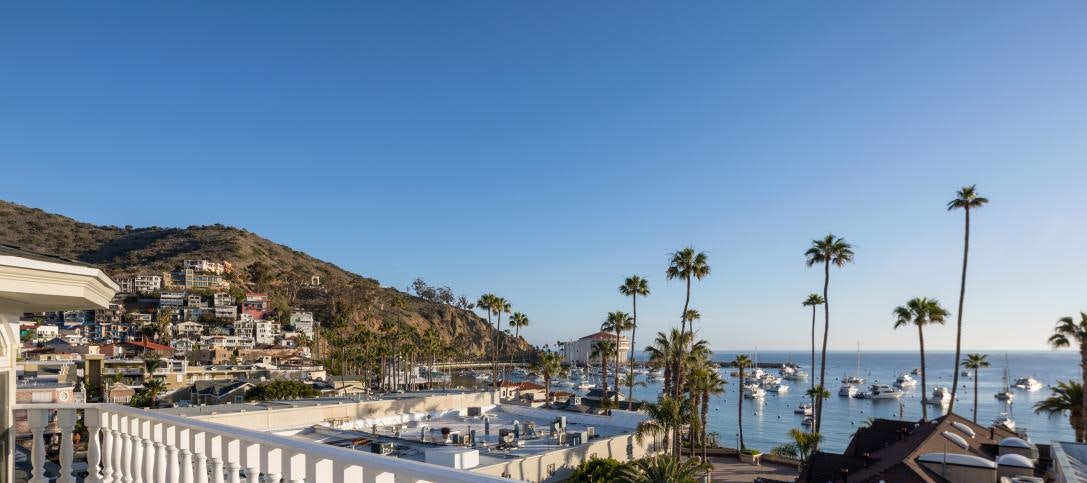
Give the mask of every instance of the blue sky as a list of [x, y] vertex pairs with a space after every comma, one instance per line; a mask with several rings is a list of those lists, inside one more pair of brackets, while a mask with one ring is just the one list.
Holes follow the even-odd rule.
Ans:
[[[856, 245], [856, 263], [833, 272], [831, 348], [910, 349], [917, 345], [914, 331], [893, 332], [890, 310], [914, 296], [937, 297], [953, 309], [957, 298], [963, 215], [943, 211], [958, 186], [973, 183], [993, 202], [975, 217], [965, 333], [966, 349], [1041, 349], [1055, 318], [1087, 309], [1085, 290], [1087, 106], [1087, 4], [1080, 2], [531, 2], [207, 2], [162, 6], [143, 3], [6, 5], [0, 13], [0, 161], [4, 174], [0, 197], [99, 224], [174, 225], [221, 223], [240, 226], [399, 288], [418, 276], [474, 297], [487, 290], [504, 296], [532, 319], [527, 338], [541, 344], [590, 332], [610, 310], [630, 308], [615, 288], [630, 273], [647, 275], [654, 295], [639, 305], [643, 335], [677, 322], [683, 285], [663, 279], [668, 253], [687, 245], [709, 252], [714, 274], [695, 287], [692, 305], [703, 313], [700, 332], [718, 349], [799, 349], [807, 346], [810, 318], [799, 302], [821, 286], [821, 272], [804, 268], [802, 255], [811, 239], [832, 231]], [[952, 348], [953, 328], [929, 330], [929, 348]]]

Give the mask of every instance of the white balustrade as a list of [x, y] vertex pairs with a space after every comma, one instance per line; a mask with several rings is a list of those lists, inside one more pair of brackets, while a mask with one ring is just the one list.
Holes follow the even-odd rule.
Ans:
[[[368, 483], [499, 482], [508, 480], [479, 474], [295, 439], [202, 420], [113, 404], [16, 404], [13, 409], [26, 410], [32, 437], [30, 482], [45, 483], [55, 478], [58, 483], [74, 483], [73, 462], [75, 425], [81, 411], [87, 432], [87, 474], [84, 480], [89, 483], [241, 483], [243, 474], [247, 483], [327, 483], [364, 482]], [[59, 474], [45, 475], [46, 431], [51, 420], [55, 421], [59, 434]]]

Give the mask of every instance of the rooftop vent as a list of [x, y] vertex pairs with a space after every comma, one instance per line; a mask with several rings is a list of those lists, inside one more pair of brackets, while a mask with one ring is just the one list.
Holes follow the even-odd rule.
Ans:
[[949, 431], [945, 431], [940, 434], [945, 438], [957, 446], [965, 450], [969, 448], [969, 444], [965, 439], [960, 436]]
[[997, 464], [1000, 466], [1008, 466], [1012, 467], [1033, 469], [1035, 465], [1030, 459], [1022, 455], [1016, 454], [1006, 454], [1001, 456], [997, 460]]
[[971, 438], [974, 438], [976, 434], [974, 430], [967, 425], [963, 423], [959, 422], [953, 422], [952, 425], [954, 427], [965, 434]]

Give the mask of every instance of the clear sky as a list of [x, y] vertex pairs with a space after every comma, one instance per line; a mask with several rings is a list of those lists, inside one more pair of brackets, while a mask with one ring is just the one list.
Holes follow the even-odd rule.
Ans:
[[[99, 224], [181, 226], [219, 222], [242, 227], [402, 289], [417, 275], [473, 297], [493, 290], [531, 317], [526, 337], [537, 344], [588, 334], [610, 310], [630, 308], [615, 288], [632, 272], [648, 276], [654, 294], [639, 305], [643, 337], [679, 320], [683, 285], [663, 279], [668, 253], [687, 245], [709, 252], [713, 274], [695, 287], [691, 306], [701, 311], [700, 333], [719, 349], [800, 349], [808, 346], [810, 316], [799, 302], [821, 286], [821, 271], [805, 269], [803, 254], [811, 239], [832, 231], [856, 245], [856, 263], [832, 272], [831, 349], [913, 349], [917, 333], [892, 330], [891, 309], [914, 296], [936, 297], [954, 310], [961, 259], [962, 214], [943, 209], [959, 186], [974, 183], [992, 203], [975, 215], [965, 331], [966, 349], [1041, 349], [1056, 318], [1087, 309], [1087, 159], [1087, 2], [739, 2], [523, 2], [506, 0], [462, 2], [135, 2], [25, 2], [0, 6], [0, 197]], [[928, 331], [929, 348], [952, 348], [952, 326]]]

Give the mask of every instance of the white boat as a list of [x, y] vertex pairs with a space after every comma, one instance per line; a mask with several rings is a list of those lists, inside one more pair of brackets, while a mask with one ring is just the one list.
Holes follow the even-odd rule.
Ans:
[[808, 379], [808, 374], [801, 370], [797, 369], [796, 371], [790, 374], [783, 375], [781, 379], [793, 381], [799, 381]]
[[769, 386], [775, 385], [780, 383], [781, 379], [772, 375], [767, 373], [762, 376], [758, 381], [760, 385], [761, 385], [765, 388]]
[[788, 391], [790, 386], [779, 383], [774, 384], [769, 386], [765, 390], [769, 392], [780, 393]]
[[900, 388], [911, 388], [917, 385], [917, 381], [910, 376], [910, 374], [902, 374], [896, 378], [894, 386]]
[[922, 375], [922, 372], [920, 368], [914, 368], [911, 372], [912, 375], [918, 376]]
[[857, 393], [857, 387], [852, 384], [844, 383], [839, 387], [838, 395], [842, 397], [854, 397]]
[[814, 417], [811, 415], [807, 415], [801, 423], [805, 426], [813, 426], [814, 424]]
[[591, 389], [596, 386], [584, 378], [576, 386], [572, 386], [576, 389], [581, 390], [587, 390]]
[[813, 411], [812, 403], [801, 403], [794, 411], [795, 414], [807, 415], [811, 415]]
[[571, 381], [567, 380], [562, 379], [564, 380], [553, 380], [551, 383], [552, 386], [559, 387], [573, 387], [574, 385], [575, 384]]
[[968, 378], [972, 377], [972, 376], [971, 372], [967, 370], [964, 370], [960, 372], [960, 376]]
[[1010, 431], [1015, 431], [1015, 427], [1016, 423], [1013, 417], [1007, 413], [1002, 412], [997, 418], [993, 420], [993, 426], [1000, 426], [1004, 427]]
[[857, 364], [856, 373], [853, 375], [847, 375], [842, 378], [842, 383], [844, 384], [859, 385], [857, 386], [865, 384], [865, 379], [859, 376], [860, 372], [860, 352], [859, 343], [858, 341], [857, 350]]
[[760, 387], [756, 385], [749, 385], [744, 388], [743, 393], [743, 397], [749, 399], [762, 399], [765, 395], [765, 391]]
[[944, 387], [938, 387], [934, 388], [931, 396], [927, 399], [927, 403], [931, 405], [946, 406], [950, 404], [952, 398], [950, 390]]
[[486, 373], [480, 372], [478, 372], [474, 374], [474, 378], [478, 380], [486, 380], [490, 378], [490, 375]]
[[872, 384], [867, 392], [863, 393], [863, 396], [858, 395], [859, 397], [867, 399], [897, 399], [902, 397], [903, 392], [895, 388], [885, 384]]
[[1025, 377], [1017, 379], [1013, 385], [1015, 388], [1028, 391], [1037, 391], [1044, 388], [1044, 384], [1037, 380], [1032, 377]]

